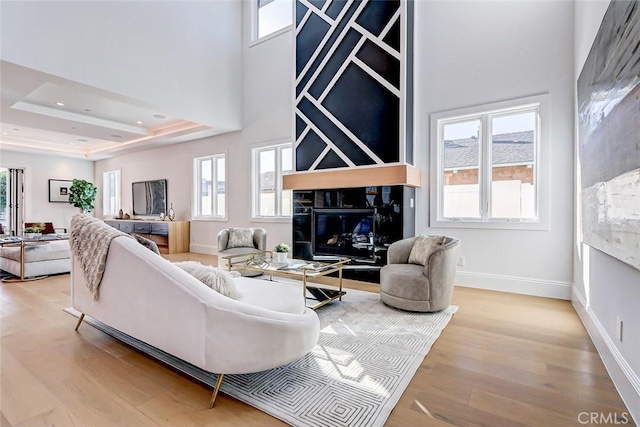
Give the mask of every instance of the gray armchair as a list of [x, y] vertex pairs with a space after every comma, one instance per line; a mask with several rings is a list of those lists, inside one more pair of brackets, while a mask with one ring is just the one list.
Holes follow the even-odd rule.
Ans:
[[410, 253], [417, 236], [394, 242], [388, 249], [387, 257], [388, 263], [380, 271], [380, 298], [387, 305], [404, 310], [420, 312], [433, 312], [442, 310], [450, 305], [456, 272], [457, 256], [461, 240], [453, 237], [446, 237], [443, 244], [438, 246], [428, 258], [423, 265], [408, 263]]
[[[240, 247], [229, 247], [229, 243], [230, 229], [224, 229], [219, 232], [217, 237], [218, 241], [218, 267], [226, 269], [228, 268], [227, 260], [223, 259], [222, 257], [227, 255], [248, 254], [255, 252], [258, 250], [262, 251], [266, 250], [267, 230], [260, 228], [251, 228], [253, 235], [252, 241]], [[242, 276], [257, 276], [263, 273], [258, 271], [244, 270], [238, 270]], [[243, 258], [241, 257], [234, 259], [234, 262], [248, 259], [249, 256]]]

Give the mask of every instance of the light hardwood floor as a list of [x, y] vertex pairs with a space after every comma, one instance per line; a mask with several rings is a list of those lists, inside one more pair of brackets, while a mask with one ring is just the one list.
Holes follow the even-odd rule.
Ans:
[[[578, 418], [581, 412], [616, 413], [619, 420], [630, 417], [570, 302], [457, 287], [454, 293], [454, 303], [460, 308], [425, 359], [388, 420], [387, 426], [564, 426], [581, 425]], [[0, 426], [195, 426], [279, 426], [283, 423], [224, 394], [219, 396], [214, 409], [208, 409], [211, 389], [176, 372], [85, 324], [74, 333], [76, 319], [61, 310], [70, 305], [69, 275], [60, 275], [38, 281], [0, 284], [1, 360], [1, 403]], [[215, 257], [195, 254], [167, 255], [172, 260], [196, 259], [215, 265]], [[346, 280], [348, 287], [377, 292], [377, 285]]]

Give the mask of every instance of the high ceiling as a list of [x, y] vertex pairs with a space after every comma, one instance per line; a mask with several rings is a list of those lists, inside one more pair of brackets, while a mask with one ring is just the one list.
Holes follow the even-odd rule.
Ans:
[[212, 128], [177, 117], [173, 117], [141, 101], [34, 70], [5, 61], [0, 61], [0, 145], [3, 149], [44, 153], [86, 158], [93, 161], [125, 153], [202, 138], [219, 133]]

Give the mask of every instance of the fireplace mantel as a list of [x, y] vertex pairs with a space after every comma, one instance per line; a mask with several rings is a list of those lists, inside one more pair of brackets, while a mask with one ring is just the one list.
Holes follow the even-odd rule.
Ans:
[[421, 187], [421, 171], [413, 166], [406, 164], [337, 169], [308, 172], [298, 172], [283, 176], [283, 188], [295, 190], [311, 190], [321, 188], [325, 189], [400, 185], [415, 187]]

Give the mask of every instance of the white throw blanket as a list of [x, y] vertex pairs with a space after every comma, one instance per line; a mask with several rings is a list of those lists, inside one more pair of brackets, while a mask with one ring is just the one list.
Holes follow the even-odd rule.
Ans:
[[132, 237], [127, 234], [120, 231], [108, 225], [101, 220], [86, 215], [78, 214], [73, 216], [71, 223], [71, 231], [69, 237], [69, 241], [72, 254], [77, 258], [83, 271], [84, 276], [87, 286], [92, 293], [95, 300], [98, 300], [98, 291], [106, 265], [106, 260], [111, 241], [116, 237], [123, 236]]

